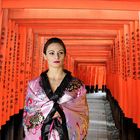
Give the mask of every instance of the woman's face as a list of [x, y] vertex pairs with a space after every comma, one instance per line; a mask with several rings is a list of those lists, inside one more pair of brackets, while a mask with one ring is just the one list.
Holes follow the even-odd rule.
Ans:
[[51, 67], [58, 68], [59, 67], [63, 67], [64, 63], [65, 54], [64, 51], [63, 47], [58, 43], [53, 43], [49, 45], [46, 51], [46, 55], [44, 55], [45, 60], [49, 61], [48, 62], [48, 66]]

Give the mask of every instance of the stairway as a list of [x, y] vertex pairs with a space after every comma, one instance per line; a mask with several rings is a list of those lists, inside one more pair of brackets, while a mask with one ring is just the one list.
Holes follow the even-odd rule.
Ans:
[[119, 140], [119, 132], [117, 128], [115, 126], [114, 119], [113, 121], [112, 113], [111, 111], [109, 102], [106, 99], [106, 93], [104, 92], [98, 91], [100, 92], [89, 94], [87, 94], [87, 99], [89, 107], [89, 127], [87, 140]]

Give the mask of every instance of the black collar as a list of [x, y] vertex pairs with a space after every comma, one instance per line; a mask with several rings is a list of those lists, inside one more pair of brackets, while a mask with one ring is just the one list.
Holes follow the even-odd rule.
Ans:
[[72, 78], [71, 73], [70, 71], [66, 70], [63, 71], [66, 73], [66, 74], [64, 78], [60, 84], [57, 88], [53, 94], [53, 92], [50, 85], [48, 77], [46, 73], [49, 71], [47, 70], [43, 72], [40, 74], [41, 79], [40, 81], [40, 85], [44, 90], [46, 94], [49, 99], [54, 101], [56, 102], [64, 95], [64, 91], [65, 89], [68, 85]]

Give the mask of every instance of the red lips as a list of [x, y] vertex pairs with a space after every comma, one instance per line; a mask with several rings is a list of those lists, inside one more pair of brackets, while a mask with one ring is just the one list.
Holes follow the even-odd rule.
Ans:
[[60, 63], [60, 61], [54, 61], [54, 63]]

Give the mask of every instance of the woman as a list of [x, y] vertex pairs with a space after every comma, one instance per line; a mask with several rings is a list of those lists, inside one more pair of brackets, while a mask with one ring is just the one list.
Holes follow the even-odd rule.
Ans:
[[28, 86], [25, 104], [23, 120], [25, 135], [25, 140], [85, 140], [87, 135], [88, 123], [89, 118], [88, 117], [88, 108], [86, 98], [86, 92], [85, 87], [81, 81], [71, 75], [71, 73], [63, 68], [64, 64], [64, 60], [66, 55], [66, 49], [64, 44], [62, 40], [58, 38], [50, 38], [44, 46], [44, 58], [48, 63], [48, 69], [40, 74], [40, 76], [28, 82]]

